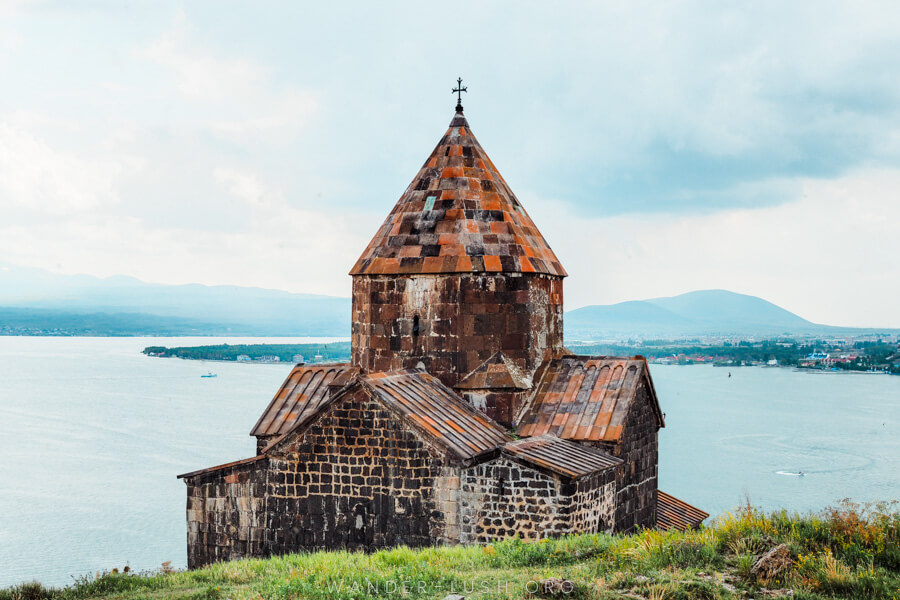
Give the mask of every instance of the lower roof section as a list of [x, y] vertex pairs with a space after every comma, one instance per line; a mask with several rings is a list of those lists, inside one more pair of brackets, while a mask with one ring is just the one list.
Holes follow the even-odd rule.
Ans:
[[295, 366], [253, 428], [250, 435], [257, 436], [272, 436], [284, 434], [305, 417], [318, 411], [329, 397], [329, 385], [338, 384], [351, 373], [358, 370], [351, 367], [349, 363], [313, 365], [300, 364]]
[[477, 456], [497, 449], [511, 440], [504, 429], [473, 407], [433, 376], [423, 371], [408, 370], [383, 373], [371, 373], [360, 377], [360, 382], [382, 401], [410, 422], [427, 437], [435, 441], [461, 459], [472, 460]]
[[268, 457], [263, 454], [256, 456], [215, 466], [178, 475], [177, 478], [182, 479], [189, 478], [214, 472], [221, 471], [232, 468], [240, 467], [258, 462], [267, 458]]
[[682, 531], [693, 528], [698, 528], [704, 519], [709, 518], [709, 514], [681, 500], [658, 489], [657, 504], [657, 528], [664, 530], [677, 530]]
[[613, 468], [623, 463], [622, 459], [611, 455], [601, 450], [559, 438], [550, 434], [536, 437], [522, 439], [506, 444], [503, 449], [504, 453], [522, 461], [570, 479], [576, 479]]
[[579, 441], [592, 441], [617, 442], [621, 439], [626, 418], [642, 387], [646, 389], [659, 427], [664, 427], [664, 422], [646, 362], [643, 358], [620, 358], [600, 356], [566, 356], [545, 362], [534, 375], [535, 389], [533, 396], [527, 401], [517, 422], [517, 432], [523, 436], [537, 436], [551, 434], [561, 438]]

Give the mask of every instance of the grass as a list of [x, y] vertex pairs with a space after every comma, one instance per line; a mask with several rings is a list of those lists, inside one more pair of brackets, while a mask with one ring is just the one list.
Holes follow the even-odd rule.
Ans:
[[[401, 547], [369, 554], [338, 551], [298, 554], [261, 560], [234, 561], [187, 572], [124, 573], [116, 571], [83, 578], [65, 589], [47, 589], [36, 583], [0, 590], [0, 600], [89, 599], [317, 599], [360, 600], [369, 598], [440, 599], [454, 592], [471, 599], [542, 598], [592, 599], [643, 598], [650, 600], [754, 598], [792, 595], [797, 600], [815, 600], [829, 598], [900, 599], [900, 515], [895, 504], [860, 505], [848, 502], [817, 514], [764, 513], [748, 507], [719, 518], [706, 528], [683, 533], [648, 530], [632, 535], [578, 535], [531, 543], [509, 540], [485, 546], [414, 548]], [[759, 557], [782, 543], [790, 553], [780, 570], [763, 581], [753, 567]]]

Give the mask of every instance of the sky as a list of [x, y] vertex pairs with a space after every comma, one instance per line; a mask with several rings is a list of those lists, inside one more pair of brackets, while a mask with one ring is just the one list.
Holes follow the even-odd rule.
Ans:
[[158, 283], [233, 284], [348, 297], [348, 271], [450, 123], [456, 99], [450, 88], [463, 76], [465, 112], [473, 131], [569, 272], [565, 285], [566, 309], [721, 288], [762, 297], [817, 323], [850, 326], [900, 327], [900, 12], [894, 2], [451, 2], [347, 2], [109, 1], [0, 2], [0, 263], [103, 276], [123, 274]]

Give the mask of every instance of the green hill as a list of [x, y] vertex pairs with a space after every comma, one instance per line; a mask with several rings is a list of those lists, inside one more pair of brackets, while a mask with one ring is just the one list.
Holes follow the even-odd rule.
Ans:
[[441, 599], [456, 593], [471, 599], [527, 598], [610, 599], [720, 599], [791, 597], [800, 600], [835, 598], [877, 600], [895, 598], [900, 587], [900, 515], [891, 506], [865, 507], [849, 504], [815, 515], [765, 514], [748, 509], [722, 518], [708, 528], [684, 533], [647, 530], [631, 536], [602, 534], [573, 536], [531, 543], [512, 540], [485, 546], [438, 547], [414, 550], [404, 547], [372, 553], [322, 552], [218, 564], [194, 571], [136, 574], [119, 571], [82, 579], [65, 590], [46, 590], [37, 583], [0, 591], [0, 600], [101, 598], [108, 599], [357, 599], [372, 598]]
[[654, 337], [665, 338], [716, 335], [762, 336], [807, 334], [812, 335], [838, 331], [838, 328], [815, 324], [762, 298], [721, 290], [701, 290], [670, 297], [625, 302], [609, 305], [593, 305], [567, 312], [565, 316], [566, 336], [570, 339], [613, 339], [625, 337]]

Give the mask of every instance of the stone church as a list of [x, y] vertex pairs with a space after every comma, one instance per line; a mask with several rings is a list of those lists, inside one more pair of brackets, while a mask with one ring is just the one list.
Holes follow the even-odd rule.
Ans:
[[257, 439], [254, 457], [180, 475], [187, 485], [188, 562], [191, 568], [217, 561], [332, 548], [371, 550], [388, 546], [481, 543], [517, 536], [530, 540], [579, 532], [631, 532], [638, 528], [698, 526], [707, 514], [657, 489], [658, 433], [665, 421], [645, 359], [572, 355], [563, 343], [563, 266], [474, 136], [459, 103], [449, 127], [352, 269], [352, 355], [349, 364], [296, 365], [250, 432]]

